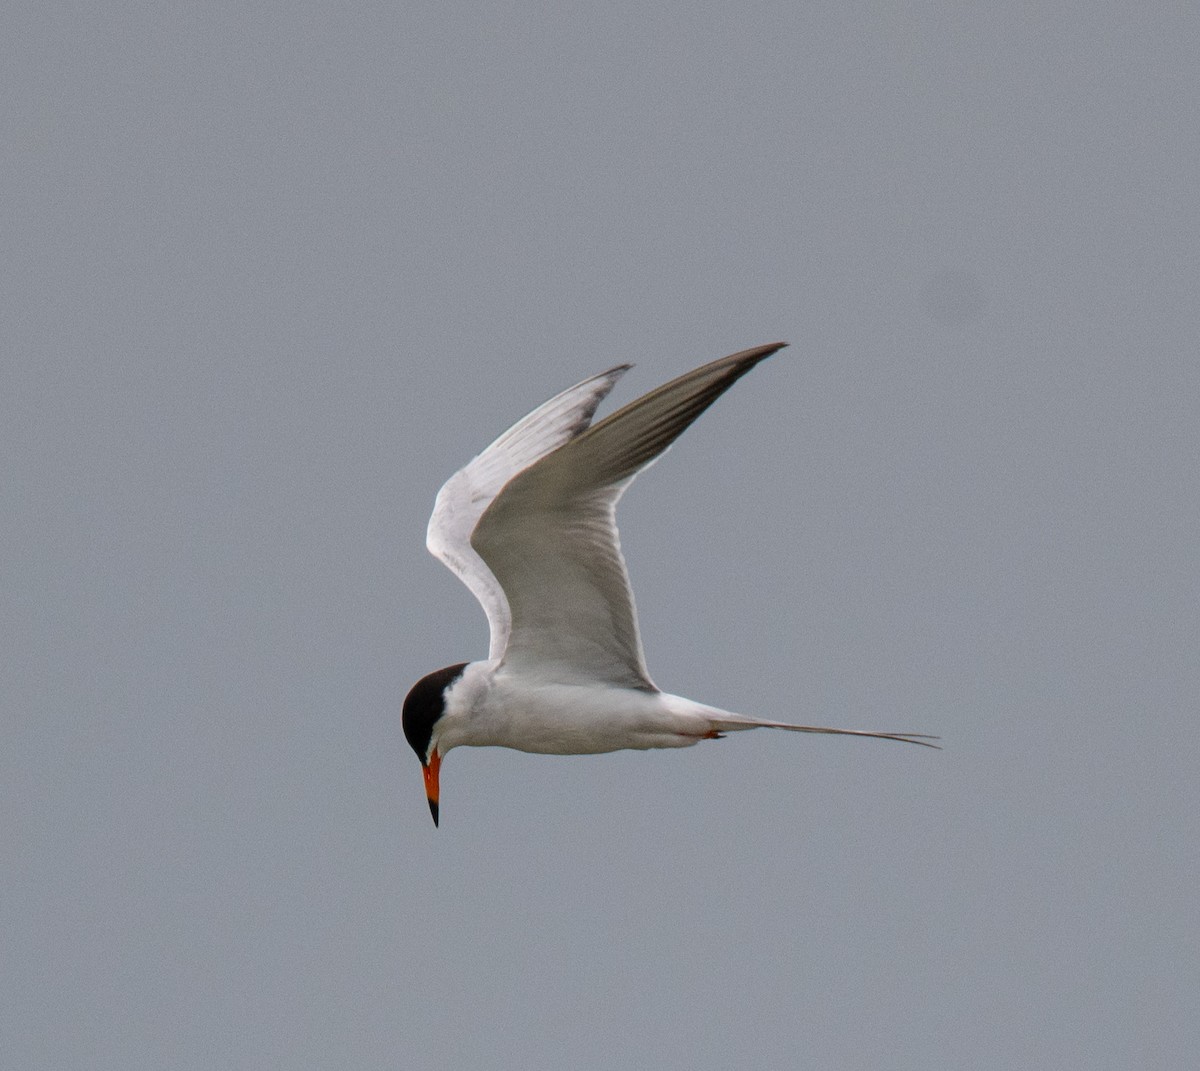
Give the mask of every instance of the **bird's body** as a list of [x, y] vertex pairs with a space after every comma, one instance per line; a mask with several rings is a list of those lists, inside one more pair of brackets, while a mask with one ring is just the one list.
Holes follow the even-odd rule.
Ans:
[[611, 684], [565, 683], [509, 671], [498, 662], [490, 660], [468, 663], [448, 691], [439, 742], [443, 752], [459, 745], [496, 746], [537, 754], [596, 754], [620, 750], [689, 746], [717, 732], [709, 717], [723, 713], [657, 690], [633, 689]]
[[488, 659], [449, 666], [421, 678], [404, 701], [404, 733], [422, 763], [430, 808], [437, 823], [440, 763], [445, 753], [456, 746], [497, 746], [541, 754], [594, 754], [619, 750], [684, 747], [733, 731], [765, 727], [801, 732], [867, 736], [925, 744], [921, 736], [794, 725], [732, 713], [658, 690], [646, 670], [633, 601], [615, 523], [616, 504], [637, 473], [655, 461], [694, 420], [742, 375], [782, 347], [782, 343], [749, 350], [705, 365], [653, 391], [596, 424], [590, 423], [596, 407], [629, 366], [619, 366], [568, 389], [529, 414], [447, 481], [439, 493], [428, 531], [427, 545], [475, 594], [487, 613], [492, 637]]

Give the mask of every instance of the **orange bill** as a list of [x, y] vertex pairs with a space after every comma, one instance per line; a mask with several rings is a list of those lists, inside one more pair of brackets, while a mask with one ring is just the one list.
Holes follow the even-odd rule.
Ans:
[[423, 773], [426, 793], [434, 823], [437, 827], [439, 819], [439, 776], [441, 761], [441, 755], [435, 750], [423, 766]]

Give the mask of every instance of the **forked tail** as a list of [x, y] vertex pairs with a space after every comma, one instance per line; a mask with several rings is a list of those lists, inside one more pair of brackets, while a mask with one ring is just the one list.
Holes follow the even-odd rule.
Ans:
[[864, 737], [911, 743], [940, 750], [940, 745], [932, 742], [941, 738], [927, 734], [858, 730], [811, 726], [805, 726], [760, 719], [714, 711], [710, 719], [712, 728], [718, 732], [731, 732], [763, 727], [797, 732]]

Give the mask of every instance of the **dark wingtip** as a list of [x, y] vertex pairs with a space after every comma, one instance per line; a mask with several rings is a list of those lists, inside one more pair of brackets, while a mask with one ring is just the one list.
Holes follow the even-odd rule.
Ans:
[[758, 364], [788, 346], [788, 342], [777, 342], [754, 347], [729, 356], [721, 362], [713, 362], [726, 364], [732, 372], [732, 379], [735, 380], [748, 372]]
[[736, 360], [747, 360], [760, 361], [789, 346], [789, 342], [781, 341], [773, 343], [757, 346], [734, 355], [729, 359]]
[[435, 828], [439, 826], [439, 805], [437, 801], [433, 800], [429, 800], [429, 805]]

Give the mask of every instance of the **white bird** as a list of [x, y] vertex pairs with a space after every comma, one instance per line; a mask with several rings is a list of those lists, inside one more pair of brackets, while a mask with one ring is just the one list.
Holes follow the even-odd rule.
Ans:
[[615, 523], [616, 504], [637, 474], [650, 465], [731, 385], [786, 343], [776, 343], [750, 349], [704, 365], [647, 394], [591, 426], [597, 406], [631, 365], [620, 365], [569, 388], [525, 416], [446, 482], [438, 494], [427, 532], [427, 548], [464, 582], [483, 606], [491, 630], [488, 659], [449, 666], [424, 676], [408, 693], [402, 709], [403, 732], [422, 764], [426, 793], [435, 825], [439, 815], [439, 774], [443, 756], [456, 746], [501, 746], [536, 754], [592, 754], [627, 749], [686, 747], [730, 732], [763, 727], [800, 732], [874, 737], [935, 747], [932, 736], [796, 725], [737, 714], [661, 691], [651, 680], [644, 660], [632, 593]]

